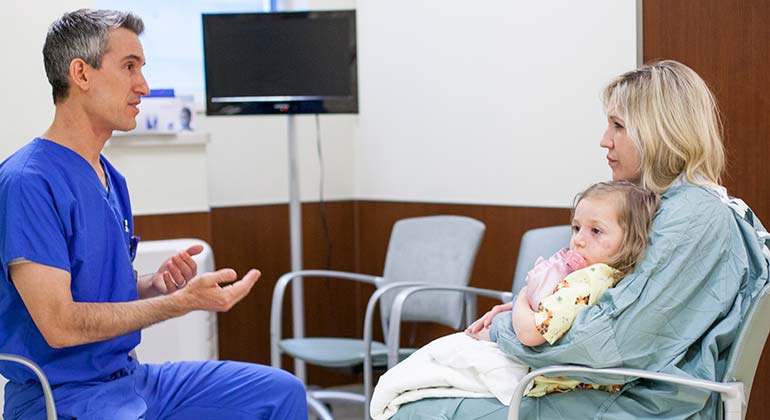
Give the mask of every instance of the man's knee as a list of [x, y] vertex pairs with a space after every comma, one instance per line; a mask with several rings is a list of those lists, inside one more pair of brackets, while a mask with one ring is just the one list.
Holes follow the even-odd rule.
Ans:
[[300, 397], [304, 399], [306, 394], [306, 390], [305, 386], [297, 377], [286, 371], [279, 369], [273, 369], [273, 376], [275, 388], [286, 393], [288, 397]]

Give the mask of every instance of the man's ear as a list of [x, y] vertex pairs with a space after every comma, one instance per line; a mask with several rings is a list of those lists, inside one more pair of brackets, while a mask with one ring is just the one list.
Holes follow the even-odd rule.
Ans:
[[89, 88], [91, 66], [86, 63], [83, 59], [75, 58], [70, 62], [69, 73], [71, 84], [78, 87], [82, 90], [87, 91]]

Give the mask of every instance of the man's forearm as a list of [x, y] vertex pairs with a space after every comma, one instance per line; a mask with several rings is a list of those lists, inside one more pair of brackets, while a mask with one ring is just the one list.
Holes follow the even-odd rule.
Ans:
[[50, 330], [53, 336], [45, 338], [52, 347], [66, 347], [95, 342], [105, 340], [130, 333], [164, 320], [183, 315], [191, 310], [185, 306], [180, 295], [168, 295], [128, 302], [112, 303], [95, 303], [73, 302], [61, 311], [62, 316], [56, 328]]

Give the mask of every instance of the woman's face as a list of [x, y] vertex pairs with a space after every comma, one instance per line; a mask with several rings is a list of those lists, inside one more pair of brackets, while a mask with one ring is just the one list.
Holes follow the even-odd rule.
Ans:
[[600, 142], [600, 146], [607, 149], [607, 156], [608, 164], [612, 171], [612, 180], [624, 180], [635, 183], [639, 183], [641, 176], [641, 159], [626, 128], [625, 122], [614, 112], [610, 111], [607, 116], [608, 126], [603, 135]]

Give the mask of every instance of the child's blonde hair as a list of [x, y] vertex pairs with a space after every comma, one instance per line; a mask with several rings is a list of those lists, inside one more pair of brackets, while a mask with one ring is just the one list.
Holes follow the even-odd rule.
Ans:
[[623, 238], [618, 252], [608, 264], [618, 270], [624, 276], [630, 273], [639, 259], [643, 256], [647, 246], [650, 227], [659, 203], [659, 195], [627, 181], [608, 181], [594, 184], [576, 196], [572, 210], [573, 218], [575, 209], [581, 200], [588, 198], [604, 198], [611, 197], [616, 198], [617, 208], [617, 221], [623, 230]]

